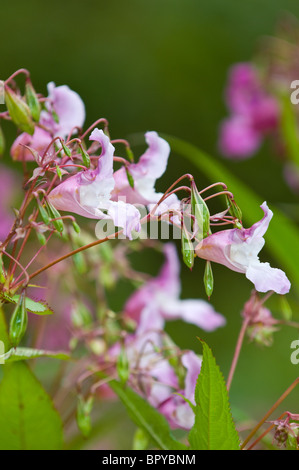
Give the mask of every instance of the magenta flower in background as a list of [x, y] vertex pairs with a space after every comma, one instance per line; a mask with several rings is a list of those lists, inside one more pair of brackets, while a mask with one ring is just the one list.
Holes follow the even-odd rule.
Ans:
[[264, 201], [261, 207], [264, 212], [264, 216], [262, 220], [256, 223], [250, 229], [238, 229], [238, 228], [221, 231], [209, 236], [203, 240], [196, 250], [197, 256], [204, 259], [225, 265], [230, 269], [237, 272], [245, 273], [246, 277], [254, 284], [257, 291], [262, 292], [266, 292], [272, 290], [279, 294], [286, 294], [290, 289], [290, 283], [284, 272], [279, 269], [273, 268], [267, 263], [260, 262], [258, 255], [265, 243], [263, 236], [267, 230], [273, 213]]
[[164, 244], [164, 252], [166, 260], [159, 275], [155, 278], [149, 281], [131, 296], [127, 302], [124, 309], [127, 316], [136, 321], [140, 328], [146, 330], [151, 329], [154, 323], [158, 329], [163, 329], [165, 321], [180, 319], [184, 321], [195, 325], [207, 331], [212, 331], [225, 325], [225, 318], [214, 310], [210, 303], [203, 300], [197, 299], [179, 300], [181, 290], [179, 277], [180, 269], [180, 265], [175, 246], [170, 243]]
[[[81, 128], [85, 120], [85, 107], [83, 102], [78, 94], [65, 85], [57, 87], [52, 81], [48, 85], [48, 97], [45, 105], [47, 109], [42, 111], [39, 123], [43, 128], [36, 126], [33, 136], [23, 132], [15, 141], [11, 149], [11, 156], [16, 160], [21, 160], [32, 161], [33, 157], [30, 151], [23, 146], [25, 145], [30, 147], [42, 154], [51, 142], [53, 138], [59, 136], [64, 139], [77, 127]], [[53, 118], [53, 112], [56, 118]]]
[[231, 68], [226, 94], [226, 100], [231, 116], [222, 123], [220, 131], [219, 147], [222, 154], [229, 158], [244, 159], [250, 157], [257, 151], [266, 135], [277, 128], [280, 112], [277, 100], [266, 93], [258, 76], [256, 69], [249, 63], [240, 63]]
[[111, 201], [111, 194], [115, 185], [115, 181], [113, 177], [113, 162], [114, 148], [109, 139], [102, 130], [95, 129], [90, 136], [90, 140], [98, 142], [102, 148], [102, 153], [98, 160], [98, 164], [96, 168], [79, 172], [74, 175], [69, 177], [50, 192], [49, 197], [50, 202], [59, 210], [74, 213], [92, 219], [112, 219], [116, 227], [120, 227], [124, 230], [124, 234], [131, 239], [133, 230], [140, 231], [140, 213], [133, 205], [128, 204], [121, 200], [115, 201]]

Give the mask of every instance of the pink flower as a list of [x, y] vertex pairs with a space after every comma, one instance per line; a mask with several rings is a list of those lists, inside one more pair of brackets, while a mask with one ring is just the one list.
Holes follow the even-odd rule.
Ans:
[[[167, 419], [173, 428], [177, 428], [190, 429], [194, 422], [194, 413], [190, 406], [178, 393], [194, 404], [194, 395], [196, 383], [201, 367], [201, 359], [192, 351], [185, 351], [178, 360], [185, 369], [185, 376], [183, 389], [179, 384], [179, 380], [174, 367], [169, 362], [163, 354], [164, 336], [161, 332], [156, 330], [157, 324], [154, 324], [151, 330], [144, 331], [143, 327], [137, 329], [136, 333], [126, 338], [125, 345], [126, 354], [130, 369], [129, 384], [135, 391], [146, 398], [151, 405], [159, 410]], [[114, 361], [120, 352], [120, 345], [118, 342], [109, 352], [109, 357]], [[178, 351], [174, 348], [174, 354], [178, 354]]]
[[[125, 168], [124, 167], [115, 172], [114, 176], [115, 182], [115, 187], [112, 196], [114, 197], [125, 196], [128, 203], [135, 204], [141, 204], [146, 206], [157, 203], [163, 195], [163, 193], [157, 193], [155, 189], [156, 180], [162, 176], [166, 171], [170, 150], [169, 144], [155, 132], [147, 132], [145, 135], [148, 148], [144, 154], [140, 158], [138, 163], [132, 163], [127, 167], [134, 180], [134, 190], [129, 184]], [[164, 207], [165, 209], [171, 206], [176, 208], [179, 207], [179, 202], [176, 196], [174, 194], [165, 200]]]
[[250, 155], [254, 154], [258, 149], [261, 143], [261, 136], [252, 126], [250, 121], [245, 117], [238, 115], [233, 115], [233, 116], [225, 120], [222, 124], [220, 132], [220, 140], [219, 144], [223, 155], [227, 157], [233, 157], [237, 159], [246, 159]]
[[273, 214], [264, 201], [261, 207], [264, 212], [264, 216], [262, 220], [256, 223], [250, 229], [239, 229], [237, 228], [218, 232], [205, 238], [196, 250], [196, 254], [201, 258], [225, 265], [230, 269], [237, 272], [244, 273], [249, 280], [254, 284], [257, 291], [262, 292], [266, 292], [272, 290], [280, 294], [286, 294], [290, 289], [290, 283], [284, 272], [279, 269], [272, 268], [269, 264], [260, 262], [258, 255], [264, 245], [265, 241], [263, 237], [268, 227]]
[[231, 69], [226, 94], [227, 105], [231, 112], [231, 117], [223, 122], [220, 129], [220, 139], [219, 143], [220, 149], [224, 156], [235, 158], [247, 158], [254, 154], [260, 146], [263, 139], [267, 133], [277, 128], [280, 113], [278, 104], [276, 100], [265, 92], [260, 81], [256, 71], [252, 65], [248, 63], [242, 63], [236, 65]]
[[[31, 161], [33, 157], [30, 151], [23, 146], [26, 145], [32, 148], [42, 154], [51, 142], [53, 138], [59, 136], [64, 139], [70, 134], [75, 127], [82, 127], [85, 120], [85, 107], [83, 102], [78, 94], [65, 85], [57, 87], [53, 82], [48, 84], [48, 98], [46, 102], [46, 106], [47, 110], [42, 110], [39, 124], [48, 130], [36, 126], [33, 136], [23, 132], [15, 141], [11, 149], [11, 154], [13, 159]], [[53, 111], [57, 115], [59, 123], [54, 121]]]
[[164, 245], [164, 253], [166, 257], [166, 261], [159, 275], [155, 278], [149, 281], [130, 297], [125, 306], [125, 313], [139, 324], [139, 329], [146, 330], [153, 328], [154, 323], [158, 329], [163, 329], [165, 321], [179, 319], [195, 325], [207, 331], [212, 331], [217, 328], [225, 325], [225, 320], [223, 316], [215, 312], [211, 304], [203, 300], [196, 299], [180, 300], [179, 298], [181, 289], [179, 276], [180, 266], [175, 246], [170, 243]]
[[111, 196], [115, 183], [113, 176], [113, 162], [114, 148], [107, 137], [102, 130], [95, 129], [89, 139], [100, 143], [102, 147], [102, 153], [100, 157], [96, 168], [80, 172], [74, 175], [69, 177], [62, 183], [52, 190], [49, 196], [50, 202], [59, 210], [75, 213], [84, 217], [95, 219], [113, 219], [115, 226], [123, 228], [124, 234], [131, 239], [133, 230], [140, 231], [140, 213], [133, 205], [127, 204], [121, 200], [117, 201], [112, 201]]

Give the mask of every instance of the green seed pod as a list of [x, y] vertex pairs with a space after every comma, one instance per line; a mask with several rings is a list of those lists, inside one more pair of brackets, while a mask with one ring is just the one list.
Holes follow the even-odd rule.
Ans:
[[90, 168], [90, 158], [89, 154], [85, 151], [81, 145], [78, 147], [80, 148], [80, 152], [82, 157], [83, 164], [88, 168]]
[[64, 224], [62, 220], [61, 219], [61, 215], [57, 209], [48, 201], [46, 202], [51, 218], [54, 219], [58, 219], [56, 220], [52, 220], [52, 222], [57, 231], [61, 233], [64, 231]]
[[205, 290], [209, 300], [213, 292], [214, 284], [213, 272], [212, 271], [211, 262], [207, 260], [204, 275], [204, 280]]
[[43, 221], [46, 224], [44, 225], [49, 225], [51, 221], [51, 219], [47, 210], [42, 204], [39, 199], [38, 202], [38, 206], [39, 212]]
[[26, 82], [25, 89], [25, 94], [27, 103], [31, 112], [32, 117], [35, 122], [39, 122], [41, 110], [41, 107], [35, 90], [29, 78]]
[[5, 86], [5, 100], [8, 111], [10, 116], [12, 120], [17, 126], [21, 130], [33, 136], [34, 130], [34, 122], [33, 122], [29, 106], [25, 102], [22, 98], [21, 98], [13, 91], [7, 86]]
[[127, 156], [130, 161], [130, 162], [134, 163], [134, 155], [130, 147], [126, 147], [126, 152]]
[[76, 233], [80, 234], [80, 227], [75, 220], [74, 222], [73, 220], [72, 224], [74, 229]]
[[66, 156], [70, 158], [71, 156], [71, 150], [66, 146], [64, 142], [61, 142], [63, 150]]
[[232, 198], [227, 195], [226, 196], [226, 203], [229, 210], [229, 213], [234, 217], [240, 221], [242, 221], [242, 212], [241, 210], [233, 198]]
[[134, 185], [135, 185], [133, 176], [132, 176], [127, 167], [126, 168], [126, 173], [129, 184], [132, 189], [134, 189]]
[[25, 334], [27, 327], [28, 321], [28, 317], [25, 305], [25, 291], [23, 291], [16, 306], [11, 318], [9, 332], [9, 338], [11, 343], [13, 347], [17, 347], [21, 340]]
[[40, 233], [41, 232], [36, 231], [36, 235], [40, 244], [44, 246], [45, 244], [46, 246], [46, 236], [45, 238], [44, 234]]
[[199, 228], [199, 234], [202, 228], [202, 233], [204, 239], [210, 234], [210, 215], [209, 210], [205, 202], [200, 195], [196, 186], [194, 182], [192, 182], [191, 189], [191, 205], [192, 213], [195, 217]]
[[189, 234], [186, 229], [184, 224], [183, 224], [181, 236], [181, 240], [182, 246], [181, 244], [182, 250], [183, 260], [187, 267], [191, 269], [193, 268], [194, 264], [194, 248], [190, 238]]

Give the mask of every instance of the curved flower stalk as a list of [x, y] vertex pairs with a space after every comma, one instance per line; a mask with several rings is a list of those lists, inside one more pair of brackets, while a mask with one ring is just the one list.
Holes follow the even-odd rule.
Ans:
[[120, 227], [124, 230], [124, 234], [131, 239], [133, 230], [140, 231], [140, 213], [132, 204], [126, 204], [123, 200], [115, 201], [111, 201], [111, 194], [115, 186], [115, 182], [113, 176], [113, 162], [114, 148], [109, 139], [102, 130], [95, 129], [90, 136], [90, 140], [98, 142], [102, 147], [102, 153], [98, 161], [96, 169], [85, 170], [67, 178], [66, 180], [51, 191], [48, 198], [55, 208], [59, 210], [75, 213], [84, 217], [95, 219], [112, 219], [116, 227]]
[[270, 132], [277, 129], [280, 113], [279, 105], [276, 99], [266, 93], [254, 67], [249, 63], [240, 63], [232, 67], [226, 92], [226, 100], [228, 107], [231, 112], [231, 116], [222, 123], [220, 131], [220, 137], [219, 144], [221, 152], [224, 156], [237, 159], [245, 159], [251, 157], [259, 148], [264, 137]]
[[224, 265], [230, 269], [237, 272], [244, 273], [249, 280], [255, 285], [255, 289], [260, 292], [274, 291], [279, 294], [286, 294], [290, 289], [290, 283], [283, 271], [279, 269], [273, 268], [267, 263], [260, 262], [258, 255], [265, 243], [263, 236], [267, 230], [273, 214], [265, 202], [260, 206], [264, 212], [264, 217], [258, 222], [248, 229], [231, 229], [218, 232], [205, 238], [195, 251], [198, 257]]
[[165, 321], [180, 319], [188, 323], [193, 324], [206, 331], [212, 331], [225, 325], [225, 318], [214, 310], [211, 304], [203, 300], [197, 299], [179, 300], [181, 290], [179, 277], [180, 269], [180, 265], [175, 246], [168, 242], [164, 247], [164, 253], [166, 260], [159, 275], [155, 278], [149, 281], [130, 297], [126, 304], [124, 309], [127, 316], [136, 321], [145, 330], [151, 329], [154, 322], [159, 329], [163, 329]]
[[[133, 178], [134, 184], [134, 189], [130, 186], [125, 168], [123, 167], [114, 173], [115, 185], [111, 198], [125, 197], [127, 202], [133, 204], [141, 204], [147, 206], [157, 204], [162, 197], [164, 193], [157, 193], [155, 189], [156, 180], [162, 176], [166, 171], [170, 150], [169, 144], [155, 132], [146, 132], [145, 136], [148, 147], [146, 151], [140, 158], [138, 163], [132, 163], [127, 166], [127, 170]], [[178, 197], [174, 194], [165, 200], [159, 212], [170, 208], [174, 209], [178, 209], [180, 205]]]
[[35, 126], [35, 130], [33, 136], [23, 132], [15, 141], [11, 149], [11, 154], [14, 160], [21, 160], [30, 161], [34, 159], [31, 152], [25, 146], [30, 147], [42, 155], [51, 142], [53, 138], [58, 137], [65, 138], [77, 128], [81, 128], [85, 120], [85, 107], [83, 102], [78, 94], [65, 85], [56, 87], [51, 81], [48, 85], [48, 97], [45, 103], [45, 108], [41, 113], [39, 124]]

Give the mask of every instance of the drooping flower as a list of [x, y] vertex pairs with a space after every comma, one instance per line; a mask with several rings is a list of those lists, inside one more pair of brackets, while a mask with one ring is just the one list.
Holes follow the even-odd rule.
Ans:
[[262, 292], [266, 292], [272, 290], [280, 294], [286, 294], [290, 289], [290, 283], [284, 272], [279, 269], [273, 268], [267, 263], [260, 262], [258, 255], [265, 243], [263, 236], [267, 230], [273, 214], [265, 202], [260, 206], [264, 212], [264, 217], [250, 228], [246, 229], [238, 229], [238, 228], [220, 231], [209, 236], [200, 243], [196, 249], [196, 254], [201, 258], [227, 266], [231, 270], [245, 274], [247, 278], [254, 284], [257, 291]]
[[253, 155], [259, 148], [266, 134], [276, 129], [278, 124], [280, 111], [278, 104], [275, 98], [266, 93], [255, 69], [250, 63], [241, 63], [236, 65], [231, 69], [226, 94], [226, 100], [231, 116], [222, 123], [220, 131], [220, 137], [219, 144], [222, 154], [227, 157], [236, 158], [247, 158]]
[[[155, 189], [156, 180], [160, 178], [166, 171], [170, 150], [169, 144], [156, 133], [153, 131], [145, 134], [147, 144], [149, 146], [145, 153], [140, 157], [138, 163], [132, 163], [128, 165], [128, 170], [134, 181], [134, 189], [130, 186], [125, 168], [123, 167], [114, 173], [115, 187], [112, 196], [115, 197], [124, 196], [127, 202], [133, 204], [141, 204], [147, 206], [155, 204], [161, 199], [164, 193], [157, 193]], [[179, 202], [175, 194], [166, 199], [163, 205], [165, 211], [168, 207], [179, 208]]]
[[64, 139], [77, 127], [81, 128], [85, 120], [85, 107], [83, 102], [78, 94], [65, 85], [56, 87], [52, 81], [48, 85], [48, 97], [45, 106], [47, 107], [41, 113], [39, 124], [43, 127], [35, 126], [35, 131], [32, 137], [28, 133], [23, 133], [14, 141], [11, 150], [12, 159], [29, 161], [33, 160], [32, 154], [25, 146], [30, 147], [42, 154], [47, 149], [53, 138], [59, 136]]
[[211, 304], [203, 300], [197, 299], [180, 300], [180, 281], [179, 277], [180, 265], [175, 246], [170, 243], [164, 244], [164, 252], [166, 259], [165, 263], [159, 275], [155, 278], [149, 281], [131, 296], [128, 300], [124, 309], [127, 316], [141, 324], [144, 330], [151, 329], [153, 324], [156, 324], [159, 329], [163, 329], [165, 321], [180, 319], [186, 322], [191, 323], [207, 331], [212, 331], [217, 328], [225, 325], [225, 321], [224, 317], [215, 311]]
[[[201, 369], [201, 359], [192, 351], [188, 351], [180, 353], [175, 346], [173, 352], [181, 368], [185, 369], [183, 381], [178, 376], [178, 369], [170, 364], [169, 360], [163, 351], [171, 354], [169, 346], [165, 350], [165, 335], [157, 329], [158, 325], [155, 321], [152, 325], [152, 329], [147, 329], [144, 325], [140, 324], [135, 333], [127, 337], [125, 343], [125, 349], [130, 371], [128, 380], [128, 384], [138, 393], [146, 398], [152, 406], [159, 410], [167, 419], [173, 428], [177, 428], [190, 429], [194, 422], [194, 414], [190, 406], [182, 397], [183, 396], [192, 403], [194, 404], [194, 394], [197, 379]], [[109, 352], [109, 359], [116, 358], [120, 352], [120, 345], [118, 342]]]
[[94, 169], [86, 170], [69, 177], [63, 182], [51, 191], [49, 195], [49, 200], [58, 210], [70, 212], [92, 219], [112, 219], [116, 227], [120, 227], [124, 230], [124, 234], [131, 239], [133, 230], [140, 231], [140, 213], [133, 205], [128, 204], [121, 200], [117, 201], [112, 201], [111, 196], [115, 183], [113, 176], [113, 162], [114, 148], [109, 139], [102, 130], [95, 129], [90, 136], [90, 140], [99, 142], [102, 147], [102, 153], [98, 160], [98, 166]]

